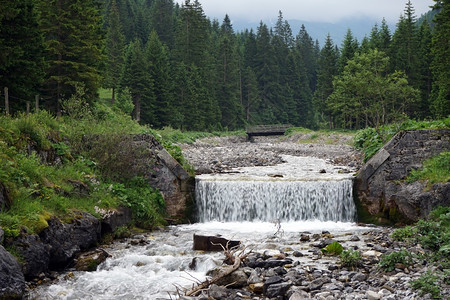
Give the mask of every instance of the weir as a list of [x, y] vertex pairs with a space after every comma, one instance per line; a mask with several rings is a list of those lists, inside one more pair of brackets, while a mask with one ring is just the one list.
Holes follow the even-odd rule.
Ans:
[[199, 222], [219, 221], [223, 222], [254, 221], [273, 222], [277, 220], [281, 222], [317, 220], [321, 221], [352, 222], [356, 220], [356, 209], [352, 195], [353, 180], [349, 178], [336, 180], [252, 180], [225, 180], [196, 178], [196, 199]]

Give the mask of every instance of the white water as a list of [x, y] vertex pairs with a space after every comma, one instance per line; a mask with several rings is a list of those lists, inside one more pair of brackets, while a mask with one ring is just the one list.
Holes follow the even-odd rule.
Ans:
[[[196, 197], [199, 222], [220, 221], [226, 222], [247, 221], [267, 221], [278, 220], [286, 222], [312, 220], [350, 222], [355, 220], [356, 212], [352, 194], [352, 175], [339, 173], [341, 169], [333, 166], [320, 159], [285, 156], [287, 163], [272, 167], [241, 168], [234, 171], [237, 173], [196, 176]], [[324, 174], [319, 172], [325, 170]]]
[[[127, 241], [114, 243], [111, 247], [106, 249], [112, 256], [99, 266], [96, 272], [73, 272], [73, 277], [61, 275], [59, 279], [51, 284], [42, 286], [30, 292], [27, 299], [176, 299], [177, 288], [188, 289], [198, 280], [204, 280], [208, 270], [220, 265], [223, 259], [223, 253], [205, 253], [193, 250], [193, 234], [220, 235], [229, 239], [240, 240], [242, 244], [257, 251], [273, 251], [289, 247], [297, 251], [308, 251], [308, 244], [299, 242], [300, 232], [320, 233], [325, 230], [331, 232], [342, 241], [348, 237], [348, 231], [353, 233], [368, 229], [356, 226], [352, 221], [354, 206], [351, 200], [351, 175], [338, 173], [340, 169], [327, 164], [322, 160], [286, 157], [289, 163], [274, 167], [262, 167], [237, 169], [238, 174], [212, 175], [202, 175], [200, 182], [207, 182], [209, 193], [216, 194], [217, 199], [226, 193], [230, 203], [221, 204], [216, 200], [216, 204], [212, 204], [210, 198], [205, 201], [215, 207], [216, 212], [205, 207], [199, 209], [203, 212], [202, 223], [171, 227], [142, 237], [148, 244], [132, 246]], [[274, 201], [281, 204], [269, 203], [264, 209], [252, 209], [251, 201], [259, 207], [263, 202]], [[227, 188], [226, 183], [242, 187], [243, 191]], [[311, 263], [301, 258], [291, 257], [305, 264]], [[246, 202], [230, 193], [237, 195], [245, 195]], [[276, 179], [268, 175], [274, 174], [284, 176]], [[212, 192], [213, 187], [223, 192]], [[344, 198], [345, 206], [338, 203]], [[327, 173], [319, 173], [320, 169], [325, 169]], [[278, 219], [281, 223], [269, 222]], [[323, 191], [325, 196], [319, 195], [319, 191]], [[217, 221], [223, 217], [226, 222]], [[290, 196], [280, 196], [287, 192]], [[196, 265], [191, 265], [195, 257]], [[256, 185], [264, 190], [257, 190]], [[275, 193], [270, 189], [277, 189]]]

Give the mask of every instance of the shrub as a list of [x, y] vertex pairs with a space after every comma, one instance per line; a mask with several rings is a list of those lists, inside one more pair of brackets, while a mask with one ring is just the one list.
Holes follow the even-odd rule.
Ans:
[[428, 271], [428, 272], [424, 274], [417, 279], [410, 282], [411, 286], [415, 289], [421, 290], [420, 291], [420, 295], [431, 294], [434, 299], [438, 299], [442, 298], [440, 286], [439, 287], [440, 276], [431, 273], [431, 271]]
[[424, 161], [422, 169], [412, 170], [406, 179], [408, 183], [411, 183], [420, 180], [427, 180], [429, 185], [442, 182], [450, 182], [450, 152], [444, 152], [425, 161]]
[[346, 267], [352, 268], [352, 269], [361, 265], [362, 261], [362, 257], [359, 251], [350, 249], [349, 250], [345, 250], [340, 254], [340, 258], [341, 266]]
[[410, 243], [411, 242], [417, 238], [417, 228], [413, 226], [406, 226], [404, 227], [395, 229], [391, 236], [394, 240], [406, 242]]
[[404, 249], [397, 252], [391, 252], [393, 253], [383, 255], [379, 263], [379, 267], [380, 267], [384, 270], [389, 272], [394, 270], [395, 269], [397, 264], [401, 264], [407, 266], [412, 265], [413, 261], [413, 257], [411, 253]]

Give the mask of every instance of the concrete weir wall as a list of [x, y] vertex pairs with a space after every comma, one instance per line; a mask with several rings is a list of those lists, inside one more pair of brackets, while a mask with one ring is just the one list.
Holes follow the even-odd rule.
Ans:
[[421, 168], [425, 160], [440, 153], [450, 151], [450, 129], [437, 129], [435, 130], [411, 130], [399, 132], [363, 166], [357, 174], [354, 187], [356, 196], [360, 203], [363, 211], [379, 218], [379, 221], [402, 222], [413, 222], [428, 215], [431, 210], [440, 205], [445, 206], [450, 206], [450, 182], [433, 185], [429, 190], [424, 182], [405, 183], [405, 179], [412, 169]]

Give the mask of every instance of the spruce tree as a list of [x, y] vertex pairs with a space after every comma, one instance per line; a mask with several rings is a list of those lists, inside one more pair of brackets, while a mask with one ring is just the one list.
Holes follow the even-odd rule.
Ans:
[[327, 102], [328, 98], [333, 91], [333, 77], [338, 74], [338, 53], [329, 34], [328, 33], [324, 46], [321, 50], [318, 65], [317, 84], [317, 88], [314, 94], [314, 106], [319, 115], [319, 122], [327, 121], [330, 129], [334, 127], [332, 115], [332, 111]]
[[174, 5], [173, 0], [154, 0], [151, 6], [150, 13], [150, 28], [156, 31], [161, 42], [166, 44], [171, 50], [174, 45], [175, 22], [174, 17]]
[[450, 0], [435, 0], [436, 3], [434, 7], [435, 10], [440, 10], [434, 20], [436, 24], [432, 41], [432, 51], [433, 59], [431, 68], [433, 77], [433, 86], [431, 103], [433, 115], [437, 118], [444, 118], [450, 116], [450, 48], [448, 43], [448, 39], [450, 35]]
[[148, 117], [153, 116], [153, 118], [148, 120], [148, 123], [158, 128], [161, 128], [170, 124], [170, 116], [171, 110], [170, 105], [172, 98], [172, 81], [170, 73], [170, 65], [168, 48], [160, 41], [156, 31], [152, 31], [148, 39], [145, 52], [146, 64], [148, 67], [148, 74], [151, 78], [153, 83], [148, 92], [150, 95], [154, 95], [154, 105], [149, 105], [149, 109], [152, 109], [151, 114], [149, 111]]
[[112, 89], [112, 104], [115, 100], [115, 93], [120, 83], [120, 79], [123, 67], [124, 61], [125, 38], [122, 31], [119, 13], [115, 0], [112, 0], [108, 15], [108, 25], [106, 39], [106, 51], [107, 57], [104, 87]]
[[48, 64], [44, 85], [44, 91], [51, 107], [56, 109], [57, 113], [60, 113], [59, 104], [60, 100], [71, 96], [75, 91], [75, 85], [82, 84], [86, 90], [86, 96], [89, 101], [93, 101], [97, 96], [97, 92], [100, 85], [101, 78], [99, 70], [101, 64], [104, 59], [103, 51], [104, 39], [104, 34], [101, 28], [102, 21], [101, 10], [101, 2], [97, 0], [76, 1], [62, 0], [39, 0], [40, 27], [44, 34], [46, 47], [45, 57]]
[[352, 59], [358, 50], [359, 46], [357, 41], [354, 37], [352, 31], [348, 28], [345, 38], [343, 42], [342, 47], [338, 61], [338, 73], [342, 72], [348, 60]]
[[44, 47], [42, 34], [38, 28], [38, 20], [35, 8], [34, 1], [30, 0], [22, 1], [8, 1], [0, 3], [0, 92], [4, 87], [8, 87], [11, 100], [10, 103], [10, 111], [25, 110], [26, 106], [26, 101], [32, 101], [39, 85], [43, 80], [45, 64], [43, 58]]

